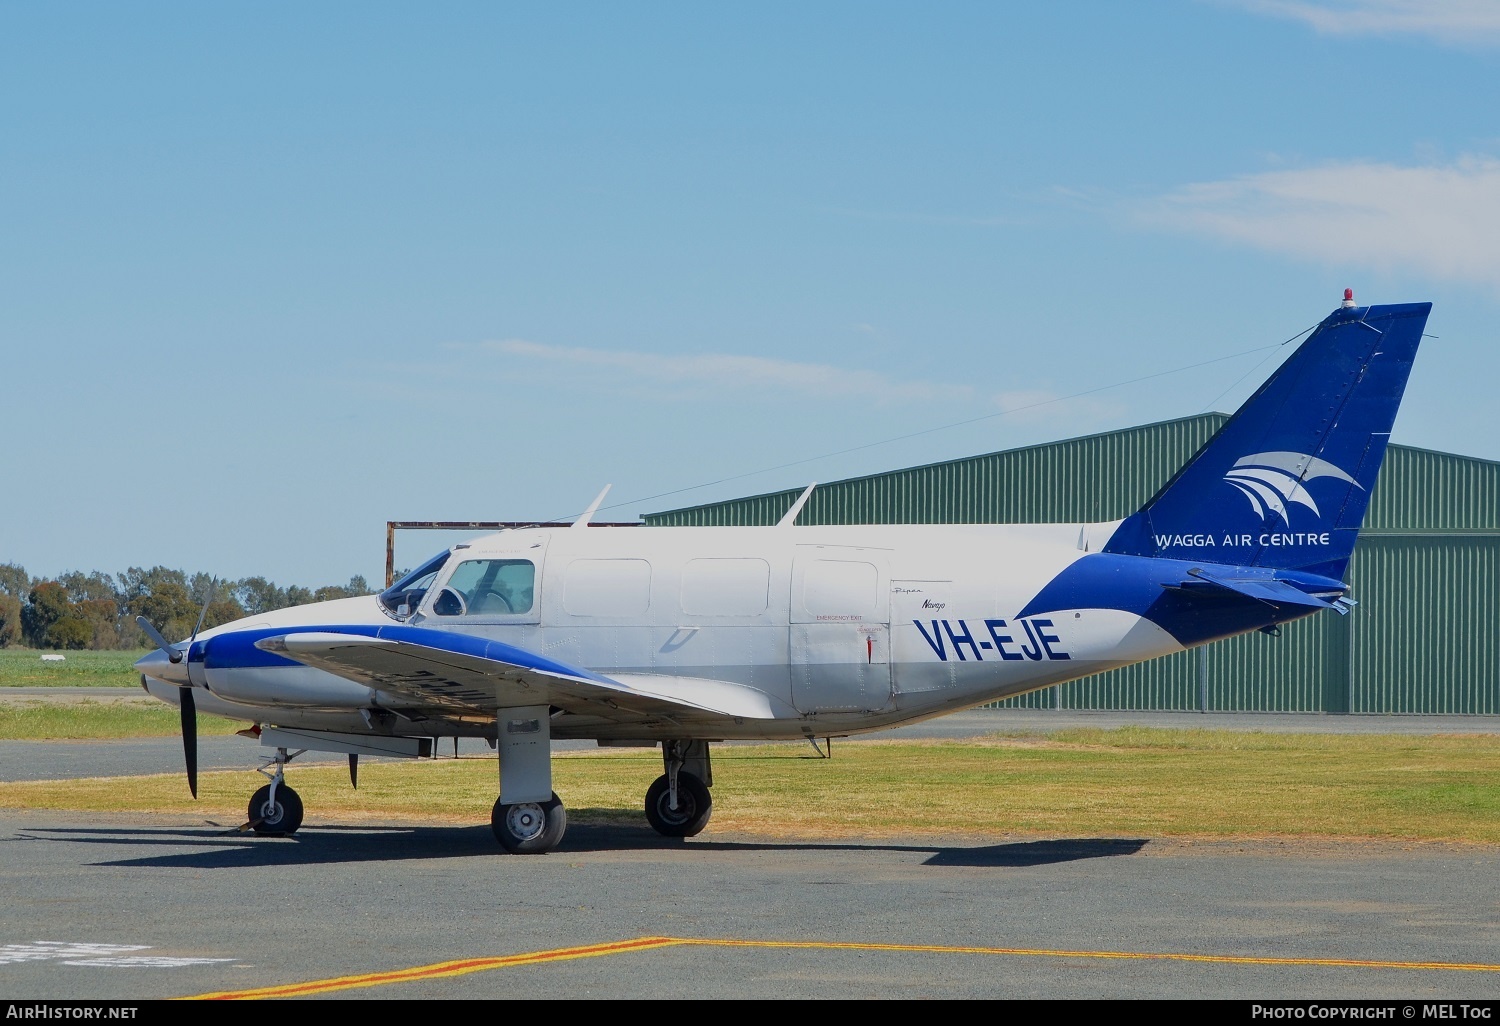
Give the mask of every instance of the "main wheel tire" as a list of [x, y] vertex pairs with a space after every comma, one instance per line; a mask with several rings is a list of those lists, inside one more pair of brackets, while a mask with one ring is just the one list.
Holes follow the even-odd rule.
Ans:
[[271, 786], [266, 785], [257, 790], [250, 800], [248, 808], [248, 819], [253, 830], [258, 834], [270, 836], [287, 836], [293, 834], [303, 823], [304, 807], [299, 795], [289, 786], [281, 784], [276, 787], [276, 805], [271, 805]]
[[562, 840], [567, 824], [565, 808], [554, 791], [549, 801], [538, 803], [515, 803], [507, 805], [497, 800], [492, 810], [492, 830], [498, 842], [507, 852], [519, 854], [537, 854], [551, 851]]
[[658, 833], [668, 837], [691, 837], [702, 831], [710, 819], [712, 802], [709, 790], [695, 775], [680, 770], [677, 776], [678, 808], [670, 809], [670, 782], [665, 774], [656, 779], [648, 790], [645, 801], [645, 811], [649, 822]]

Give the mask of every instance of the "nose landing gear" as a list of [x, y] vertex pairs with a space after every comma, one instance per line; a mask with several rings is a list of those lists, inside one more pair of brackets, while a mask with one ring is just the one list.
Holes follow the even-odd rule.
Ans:
[[272, 836], [286, 836], [295, 832], [303, 821], [304, 809], [300, 797], [290, 786], [277, 786], [273, 795], [273, 785], [265, 785], [256, 791], [250, 800], [248, 814], [250, 826], [258, 834]]
[[[247, 812], [248, 820], [246, 827], [263, 836], [290, 836], [302, 825], [304, 809], [300, 796], [284, 782], [284, 768], [289, 761], [305, 753], [305, 749], [289, 754], [287, 748], [278, 748], [275, 755], [266, 757], [257, 771], [269, 779], [270, 783], [257, 790], [250, 800]], [[268, 768], [273, 764], [275, 768], [273, 773]]]

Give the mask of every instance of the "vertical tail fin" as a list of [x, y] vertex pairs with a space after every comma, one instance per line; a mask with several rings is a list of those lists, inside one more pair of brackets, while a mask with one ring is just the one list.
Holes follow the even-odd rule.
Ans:
[[1114, 533], [1104, 551], [1205, 562], [1304, 570], [1330, 577], [1342, 577], [1373, 489], [1431, 303], [1340, 309], [1331, 314], [1220, 430], [1142, 509], [1126, 519]]

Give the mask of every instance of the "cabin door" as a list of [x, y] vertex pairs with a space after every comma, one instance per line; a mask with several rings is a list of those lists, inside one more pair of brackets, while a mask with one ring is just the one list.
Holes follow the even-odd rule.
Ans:
[[798, 546], [793, 563], [790, 617], [790, 658], [794, 706], [801, 712], [873, 712], [889, 708], [892, 703], [889, 610], [889, 562], [886, 550], [839, 546]]

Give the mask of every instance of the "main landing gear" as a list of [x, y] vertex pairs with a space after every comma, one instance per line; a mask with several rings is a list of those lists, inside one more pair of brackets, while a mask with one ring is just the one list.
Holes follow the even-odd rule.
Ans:
[[551, 775], [550, 726], [551, 708], [543, 705], [502, 709], [497, 717], [497, 741], [500, 775], [500, 795], [493, 807], [491, 825], [496, 839], [507, 852], [518, 854], [538, 854], [550, 851], [560, 843], [566, 829], [566, 811], [552, 787]]
[[[491, 823], [494, 836], [505, 851], [517, 854], [539, 854], [553, 850], [561, 841], [567, 826], [566, 810], [551, 786], [549, 707], [539, 706], [502, 710], [498, 721], [501, 794], [493, 807]], [[653, 783], [646, 794], [645, 813], [652, 827], [664, 837], [683, 838], [698, 835], [709, 822], [712, 805], [710, 791], [712, 776], [708, 742], [679, 740], [662, 742], [664, 774]]]
[[518, 854], [534, 854], [549, 852], [561, 841], [567, 825], [566, 810], [554, 791], [549, 800], [541, 802], [522, 802], [506, 804], [498, 798], [492, 810], [492, 830], [497, 840], [507, 852]]
[[[297, 792], [284, 783], [284, 770], [286, 763], [306, 752], [302, 749], [289, 755], [287, 748], [277, 748], [275, 756], [268, 756], [257, 770], [271, 782], [255, 792], [249, 802], [247, 827], [259, 835], [276, 836], [290, 836], [302, 825], [304, 812], [303, 804]], [[268, 770], [274, 764], [274, 773]]]
[[703, 830], [710, 820], [712, 803], [709, 790], [712, 780], [708, 745], [707, 741], [665, 741], [663, 745], [664, 774], [653, 782], [646, 794], [645, 811], [650, 824], [660, 835], [679, 838], [694, 836]]

